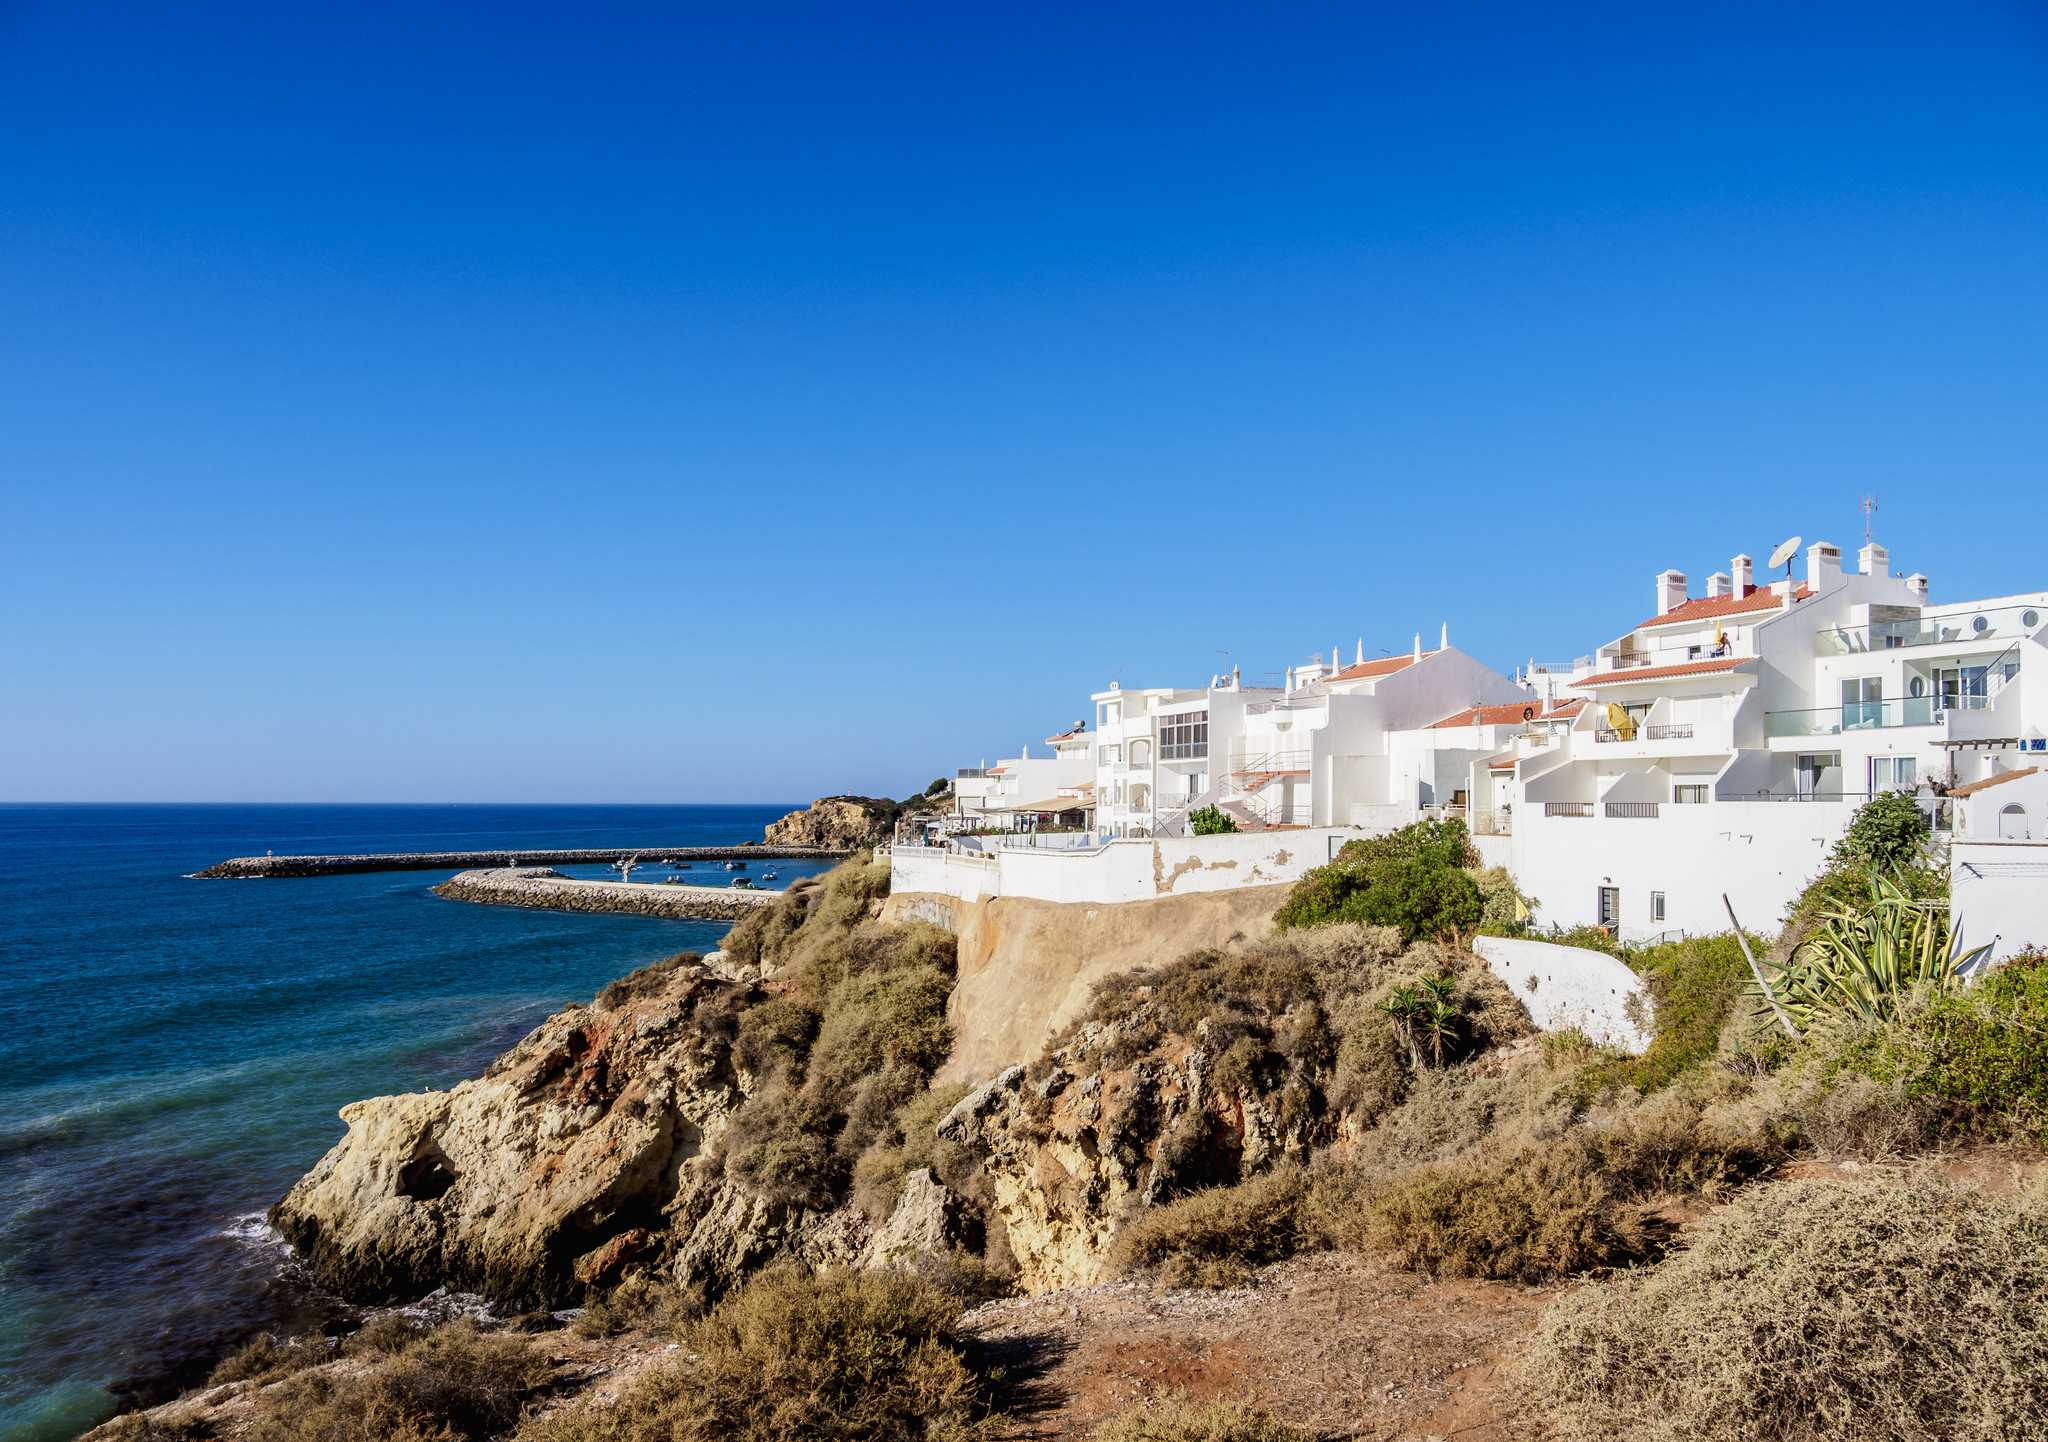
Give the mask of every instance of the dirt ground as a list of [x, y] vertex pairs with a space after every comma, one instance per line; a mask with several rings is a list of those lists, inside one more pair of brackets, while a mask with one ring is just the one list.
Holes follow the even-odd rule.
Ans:
[[1012, 1442], [1078, 1439], [1119, 1411], [1184, 1390], [1193, 1400], [1243, 1400], [1262, 1405], [1296, 1426], [1331, 1439], [1457, 1438], [1461, 1442], [1502, 1442], [1525, 1433], [1512, 1424], [1512, 1388], [1502, 1387], [1501, 1365], [1525, 1346], [1540, 1310], [1556, 1291], [1477, 1282], [1434, 1282], [1337, 1252], [1295, 1259], [1266, 1269], [1252, 1288], [1221, 1292], [1155, 1290], [1141, 1284], [1118, 1283], [990, 1303], [968, 1314], [964, 1324], [1008, 1371]]

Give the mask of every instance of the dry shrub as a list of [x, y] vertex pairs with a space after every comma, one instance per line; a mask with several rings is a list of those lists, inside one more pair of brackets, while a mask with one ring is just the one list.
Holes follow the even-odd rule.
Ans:
[[890, 1273], [809, 1276], [773, 1269], [754, 1278], [683, 1334], [696, 1361], [649, 1372], [609, 1410], [535, 1418], [519, 1431], [520, 1442], [793, 1442], [793, 1438], [880, 1442], [959, 1435], [984, 1406], [985, 1385], [967, 1365], [955, 1328], [962, 1307], [906, 1275]]
[[1941, 1107], [1923, 1098], [1914, 1098], [1904, 1081], [1880, 1082], [1849, 1074], [1807, 1086], [1798, 1093], [1793, 1108], [1801, 1130], [1819, 1156], [1829, 1159], [1852, 1158], [1869, 1161], [1893, 1160], [1940, 1147], [1946, 1131]]
[[1314, 1435], [1289, 1426], [1265, 1411], [1243, 1403], [1220, 1401], [1199, 1405], [1190, 1401], [1184, 1392], [1172, 1396], [1158, 1409], [1139, 1407], [1127, 1409], [1094, 1430], [1092, 1442], [1313, 1442]]
[[683, 1290], [646, 1273], [636, 1273], [606, 1292], [590, 1299], [570, 1327], [576, 1336], [587, 1338], [608, 1338], [638, 1329], [671, 1336], [704, 1313], [706, 1290], [701, 1282]]
[[438, 1328], [399, 1353], [358, 1372], [341, 1376], [317, 1371], [292, 1380], [259, 1435], [268, 1442], [381, 1442], [385, 1439], [487, 1438], [517, 1423], [527, 1397], [551, 1374], [547, 1356], [518, 1336], [485, 1334], [466, 1322]]
[[1702, 1228], [1689, 1249], [1645, 1275], [1558, 1298], [1548, 1311], [1527, 1374], [1563, 1436], [1645, 1442], [1767, 1442], [1781, 1439], [1854, 1438], [1863, 1442], [1979, 1442], [2035, 1436], [2048, 1409], [2048, 1219], [2038, 1194], [2007, 1201], [1924, 1174], [1868, 1186], [1804, 1181], [1757, 1189]]
[[389, 1312], [375, 1318], [348, 1337], [346, 1345], [350, 1354], [373, 1353], [390, 1356], [400, 1354], [434, 1331], [430, 1324], [401, 1312]]
[[1310, 1187], [1308, 1174], [1295, 1168], [1262, 1175], [1239, 1185], [1206, 1189], [1141, 1213], [1118, 1231], [1108, 1260], [1111, 1276], [1142, 1271], [1169, 1286], [1231, 1287], [1248, 1281], [1253, 1268], [1289, 1256], [1303, 1244], [1301, 1210]]
[[90, 1434], [103, 1442], [207, 1442], [216, 1435], [210, 1424], [190, 1410], [165, 1410], [157, 1413], [131, 1413], [113, 1419]]
[[694, 952], [684, 952], [650, 964], [610, 983], [596, 998], [596, 1007], [601, 1010], [615, 1010], [641, 997], [658, 993], [667, 987], [675, 971], [681, 966], [701, 963], [702, 955]]
[[270, 1381], [335, 1359], [340, 1353], [321, 1338], [302, 1338], [281, 1344], [270, 1334], [259, 1334], [218, 1364], [208, 1378], [208, 1387], [246, 1380]]

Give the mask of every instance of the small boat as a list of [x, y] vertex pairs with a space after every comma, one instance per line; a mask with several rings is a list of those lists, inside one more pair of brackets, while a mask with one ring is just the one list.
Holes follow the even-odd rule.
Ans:
[[734, 888], [752, 889], [754, 885], [753, 880], [746, 876], [737, 876], [729, 884]]

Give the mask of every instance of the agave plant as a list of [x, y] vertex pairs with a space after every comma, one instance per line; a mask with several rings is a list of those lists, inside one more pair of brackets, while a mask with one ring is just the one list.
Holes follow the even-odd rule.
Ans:
[[1874, 870], [1868, 874], [1868, 897], [1852, 906], [1823, 912], [1809, 937], [1766, 983], [1773, 998], [1805, 1028], [1817, 1019], [1837, 1017], [1878, 1023], [1894, 1018], [1902, 1002], [1919, 990], [1950, 991], [1963, 985], [1992, 948], [1988, 945], [1964, 951], [1959, 929], [1951, 933], [1944, 903], [1915, 899], [1895, 875]]

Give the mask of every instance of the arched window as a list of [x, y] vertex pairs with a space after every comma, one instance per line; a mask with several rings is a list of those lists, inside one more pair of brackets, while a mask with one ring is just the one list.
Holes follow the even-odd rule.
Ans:
[[1150, 787], [1142, 783], [1131, 785], [1130, 792], [1130, 805], [1133, 810], [1144, 810], [1149, 807]]
[[1151, 741], [1144, 739], [1138, 739], [1130, 742], [1129, 753], [1131, 766], [1138, 768], [1146, 767], [1151, 764]]
[[2004, 839], [2030, 839], [2030, 835], [2025, 808], [2018, 804], [2009, 804], [2001, 809], [1999, 817], [1999, 836]]

